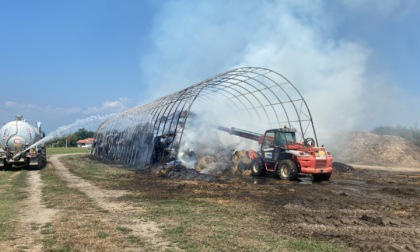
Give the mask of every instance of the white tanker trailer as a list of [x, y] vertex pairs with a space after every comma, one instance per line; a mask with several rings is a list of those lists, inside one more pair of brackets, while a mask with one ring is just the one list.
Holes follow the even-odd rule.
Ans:
[[37, 127], [33, 127], [24, 120], [22, 120], [22, 116], [16, 116], [16, 120], [11, 122], [5, 123], [0, 129], [0, 169], [8, 168], [12, 168], [12, 166], [28, 166], [32, 169], [40, 169], [44, 167], [46, 163], [46, 149], [44, 143], [37, 145], [33, 145], [44, 137], [45, 137], [45, 133], [41, 131], [41, 123], [37, 121]]

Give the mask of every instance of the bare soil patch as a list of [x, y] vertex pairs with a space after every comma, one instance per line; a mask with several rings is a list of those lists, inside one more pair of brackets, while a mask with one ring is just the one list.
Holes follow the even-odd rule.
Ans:
[[[267, 177], [259, 178], [248, 176], [233, 176], [225, 175], [217, 177], [217, 181], [163, 179], [146, 171], [140, 172], [136, 175], [137, 184], [130, 189], [148, 193], [142, 196], [152, 199], [177, 199], [194, 198], [205, 199], [227, 206], [232, 209], [246, 209], [251, 216], [244, 216], [244, 222], [254, 214], [255, 222], [260, 224], [252, 227], [256, 233], [266, 231], [276, 233], [290, 237], [340, 244], [356, 251], [420, 251], [420, 179], [420, 169], [388, 169], [384, 166], [380, 170], [360, 166], [347, 172], [335, 172], [330, 182], [306, 183], [280, 180], [274, 177]], [[245, 236], [248, 232], [244, 232], [234, 239]], [[301, 177], [301, 181], [306, 181], [311, 178]]]
[[[3, 251], [43, 251], [42, 246], [42, 242], [41, 227], [49, 223], [57, 212], [55, 209], [47, 208], [46, 207], [42, 199], [42, 182], [40, 176], [40, 171], [30, 171], [28, 179], [28, 187], [26, 192], [29, 198], [20, 202], [19, 201], [20, 217], [16, 224], [15, 231], [13, 235], [13, 240], [5, 242], [0, 245], [0, 249]], [[15, 172], [17, 175], [19, 172]]]
[[[177, 251], [176, 247], [168, 241], [162, 238], [161, 231], [157, 224], [151, 221], [143, 221], [137, 217], [143, 210], [128, 203], [123, 201], [118, 201], [118, 198], [123, 196], [129, 192], [122, 190], [109, 190], [100, 188], [85, 180], [70, 173], [69, 171], [59, 160], [60, 155], [54, 155], [49, 158], [60, 177], [66, 181], [69, 187], [74, 188], [84, 193], [89, 198], [93, 200], [95, 204], [106, 211], [106, 222], [110, 223], [122, 229], [130, 230], [132, 237], [140, 237], [147, 241], [148, 245], [152, 247], [154, 251], [162, 251], [170, 248]], [[126, 246], [125, 251], [129, 251], [132, 249]]]

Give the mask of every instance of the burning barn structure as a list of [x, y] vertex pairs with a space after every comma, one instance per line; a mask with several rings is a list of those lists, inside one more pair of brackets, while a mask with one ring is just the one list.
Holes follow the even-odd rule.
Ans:
[[142, 168], [153, 164], [185, 159], [188, 153], [206, 152], [225, 143], [223, 137], [235, 137], [217, 134], [216, 126], [239, 127], [263, 133], [265, 129], [272, 128], [287, 127], [297, 129], [296, 136], [302, 140], [309, 137], [317, 139], [311, 115], [305, 100], [293, 84], [280, 74], [270, 69], [255, 67], [241, 67], [217, 75], [180, 91], [168, 95], [147, 104], [130, 109], [112, 117], [101, 124], [96, 133], [94, 146], [95, 150], [94, 154], [100, 158], [138, 168]]

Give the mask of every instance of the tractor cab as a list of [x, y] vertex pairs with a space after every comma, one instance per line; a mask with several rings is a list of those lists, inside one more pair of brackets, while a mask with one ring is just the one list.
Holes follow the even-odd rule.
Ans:
[[261, 147], [262, 149], [269, 148], [274, 148], [272, 147], [287, 149], [295, 149], [294, 145], [297, 145], [296, 140], [296, 129], [282, 128], [278, 129], [267, 130], [263, 138], [261, 143]]
[[267, 130], [264, 135], [261, 141], [261, 153], [263, 158], [265, 162], [273, 163], [277, 161], [280, 154], [285, 152], [287, 150], [297, 150], [299, 147], [296, 141], [296, 129], [284, 128], [275, 129]]

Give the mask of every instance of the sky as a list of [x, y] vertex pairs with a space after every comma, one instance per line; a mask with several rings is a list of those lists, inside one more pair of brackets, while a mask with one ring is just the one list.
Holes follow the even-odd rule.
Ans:
[[120, 112], [180, 90], [220, 73], [241, 66], [267, 67], [283, 75], [297, 87], [309, 105], [317, 130], [326, 131], [331, 129], [368, 130], [381, 125], [419, 127], [420, 119], [419, 107], [420, 89], [419, 77], [420, 47], [420, 2], [416, 0], [324, 0], [200, 0], [126, 0], [122, 1], [104, 0], [40, 0], [36, 1], [0, 0], [0, 123], [14, 120], [15, 114], [22, 114], [30, 124], [40, 120], [47, 134], [62, 126], [87, 118]]

